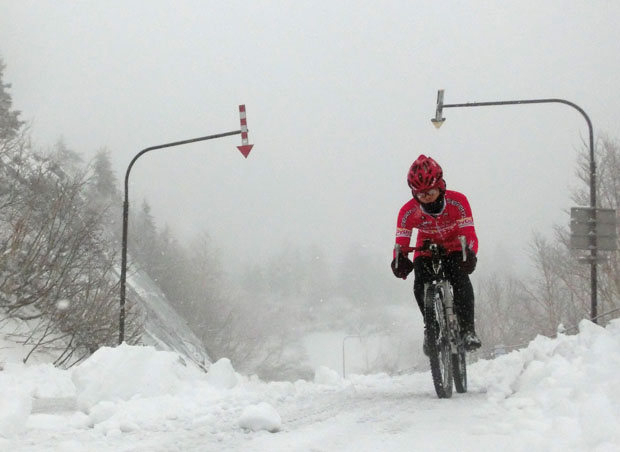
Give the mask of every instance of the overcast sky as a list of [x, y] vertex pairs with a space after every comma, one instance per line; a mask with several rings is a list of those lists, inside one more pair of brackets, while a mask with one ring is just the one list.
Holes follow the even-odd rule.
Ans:
[[241, 137], [237, 136], [153, 152], [141, 158], [131, 171], [130, 194], [136, 209], [142, 196], [148, 198], [160, 223], [168, 223], [184, 238], [204, 229], [210, 232], [223, 251], [259, 257], [288, 243], [317, 243], [337, 260], [354, 242], [385, 257], [388, 272], [397, 211], [411, 197], [405, 180], [408, 167], [420, 153], [432, 155], [443, 167], [448, 187], [469, 196], [480, 240], [480, 269], [488, 272], [505, 252], [518, 267], [533, 230], [549, 235], [553, 223], [568, 224], [569, 189], [577, 183], [574, 173], [577, 154], [588, 138], [586, 122], [577, 111], [560, 104], [523, 106], [447, 109], [445, 125], [438, 131], [431, 124], [438, 88], [445, 88], [445, 103], [546, 98], [563, 98], [579, 105], [590, 115], [596, 133], [619, 138], [620, 92], [617, 86], [620, 70], [620, 2], [611, 0], [440, 1], [214, 1], [112, 0], [64, 1], [0, 0], [0, 54], [7, 65], [3, 79], [10, 84], [14, 105], [31, 124], [35, 144], [48, 148], [62, 136], [69, 147], [90, 157], [103, 146], [111, 152], [120, 181], [133, 155], [149, 146], [239, 129], [238, 104], [247, 104], [250, 142], [256, 145], [246, 161], [236, 149]]

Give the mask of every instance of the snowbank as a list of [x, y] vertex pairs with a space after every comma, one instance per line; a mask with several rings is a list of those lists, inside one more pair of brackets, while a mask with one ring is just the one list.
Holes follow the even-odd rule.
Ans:
[[23, 363], [0, 363], [0, 436], [7, 437], [13, 437], [24, 431], [25, 425], [32, 410], [33, 400], [41, 398], [57, 398], [74, 395], [75, 391], [70, 376], [69, 372], [56, 368], [49, 364], [24, 365]]
[[539, 451], [547, 444], [549, 450], [592, 450], [598, 448], [602, 450], [620, 450], [620, 395], [620, 319], [616, 319], [606, 329], [584, 319], [579, 326], [579, 334], [572, 336], [561, 336], [555, 339], [539, 336], [525, 349], [511, 353], [490, 361], [480, 361], [470, 367], [470, 390], [487, 390], [489, 401], [502, 409], [504, 417], [518, 427], [532, 430], [532, 446]]
[[150, 397], [177, 394], [189, 384], [196, 380], [204, 379], [204, 374], [193, 364], [183, 360], [176, 352], [157, 351], [154, 347], [146, 346], [131, 346], [123, 344], [116, 348], [104, 347], [98, 350], [83, 363], [73, 371], [72, 378], [76, 388], [78, 405], [80, 409], [87, 411], [99, 402], [104, 400], [109, 401], [128, 400], [135, 397]]
[[30, 415], [32, 406], [32, 401], [31, 394], [28, 387], [19, 387], [11, 386], [0, 380], [0, 436], [7, 438], [12, 438], [24, 431], [27, 420]]

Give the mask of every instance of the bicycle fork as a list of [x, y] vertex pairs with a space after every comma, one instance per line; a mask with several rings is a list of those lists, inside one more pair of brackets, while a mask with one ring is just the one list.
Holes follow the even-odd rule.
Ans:
[[451, 352], [454, 354], [458, 353], [458, 346], [456, 334], [458, 327], [458, 321], [455, 312], [453, 294], [449, 282], [445, 280], [441, 282], [444, 298], [444, 306], [450, 342]]

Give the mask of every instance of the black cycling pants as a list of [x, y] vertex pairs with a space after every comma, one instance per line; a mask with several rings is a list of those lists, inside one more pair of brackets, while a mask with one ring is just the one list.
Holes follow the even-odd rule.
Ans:
[[[462, 271], [459, 265], [459, 261], [462, 257], [461, 252], [450, 253], [444, 261], [444, 267], [449, 281], [453, 287], [455, 311], [459, 319], [460, 328], [464, 331], [474, 331], [474, 291], [468, 274]], [[414, 293], [416, 301], [424, 317], [424, 284], [433, 280], [432, 271], [432, 258], [425, 256], [419, 256], [414, 261]]]

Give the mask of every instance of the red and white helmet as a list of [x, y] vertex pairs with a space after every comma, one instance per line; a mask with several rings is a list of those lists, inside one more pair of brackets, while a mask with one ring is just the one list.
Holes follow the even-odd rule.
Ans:
[[443, 176], [443, 172], [441, 166], [433, 159], [424, 155], [420, 155], [413, 163], [409, 170], [407, 180], [409, 186], [414, 194], [417, 192], [429, 190], [433, 188], [438, 188], [442, 191], [445, 191], [446, 185]]

